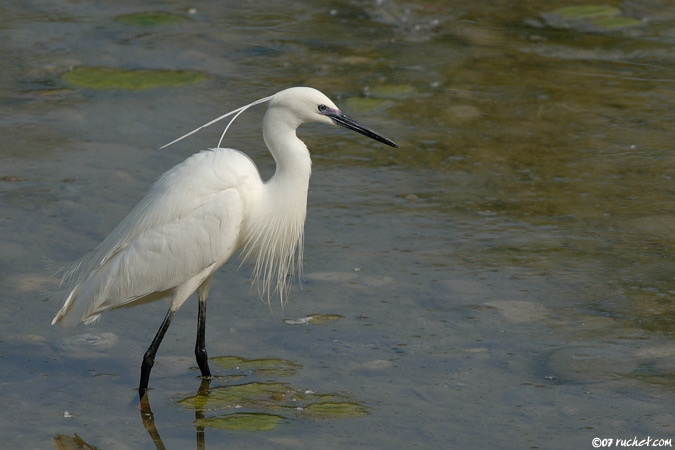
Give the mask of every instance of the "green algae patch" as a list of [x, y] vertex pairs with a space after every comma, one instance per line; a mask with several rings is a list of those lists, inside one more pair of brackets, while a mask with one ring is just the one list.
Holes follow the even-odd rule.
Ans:
[[[349, 394], [341, 392], [318, 393], [308, 389], [298, 389], [285, 382], [279, 382], [274, 378], [293, 374], [303, 366], [292, 361], [276, 358], [249, 359], [236, 356], [221, 356], [209, 359], [228, 373], [215, 378], [245, 378], [263, 374], [273, 379], [265, 382], [253, 381], [246, 383], [212, 386], [210, 382], [203, 383], [196, 394], [174, 400], [175, 404], [187, 409], [194, 410], [196, 417], [195, 426], [244, 431], [261, 431], [272, 430], [286, 423], [297, 421], [336, 420], [356, 418], [369, 414], [368, 408], [360, 404]], [[340, 315], [316, 315], [327, 321], [341, 319]]]
[[268, 431], [277, 428], [285, 419], [284, 417], [272, 414], [258, 413], [236, 413], [226, 415], [196, 419], [195, 425], [202, 428], [206, 427], [231, 430], [236, 431]]
[[335, 321], [344, 318], [344, 316], [331, 314], [314, 314], [307, 316], [296, 319], [284, 319], [284, 323], [291, 325], [304, 325], [308, 324], [319, 325], [329, 322]]
[[601, 28], [609, 31], [617, 29], [623, 29], [642, 25], [642, 21], [634, 18], [622, 16], [615, 17], [600, 17], [592, 20], [591, 22]]
[[367, 408], [355, 402], [350, 397], [340, 393], [318, 394], [311, 391], [300, 391], [285, 383], [254, 383], [220, 386], [179, 400], [177, 404], [191, 409], [213, 411], [239, 409], [277, 411], [301, 411], [302, 416], [315, 418], [336, 419], [356, 417], [367, 414]]
[[350, 97], [345, 100], [345, 104], [349, 110], [358, 113], [366, 112], [390, 107], [396, 104], [396, 100], [408, 98], [416, 94], [416, 90], [412, 85], [404, 84], [396, 85], [393, 84], [389, 85], [381, 85], [366, 89], [366, 97]]
[[220, 367], [234, 372], [245, 371], [257, 376], [289, 376], [295, 374], [302, 366], [292, 361], [275, 358], [249, 359], [233, 356], [222, 356], [209, 359]]
[[147, 27], [160, 26], [168, 26], [182, 23], [188, 20], [185, 16], [168, 12], [145, 12], [141, 13], [137, 13], [118, 16], [115, 20], [126, 25]]
[[615, 7], [604, 5], [580, 5], [576, 6], [564, 7], [553, 11], [553, 14], [570, 19], [588, 19], [601, 17], [616, 16], [621, 14], [621, 10]]
[[[201, 427], [208, 427], [247, 431], [271, 430], [285, 422], [295, 420], [339, 420], [356, 418], [370, 414], [366, 406], [361, 405], [349, 396], [339, 393], [318, 394], [308, 390], [303, 391], [296, 389], [285, 383], [254, 383], [220, 386], [211, 389], [201, 390], [198, 394], [178, 400], [176, 404], [201, 413], [195, 424]], [[207, 418], [204, 413], [213, 414]]]
[[199, 411], [222, 412], [242, 409], [255, 412], [218, 414], [212, 417], [199, 419], [198, 425], [219, 428], [250, 430], [259, 430], [272, 429], [284, 420], [293, 418], [319, 420], [335, 420], [355, 418], [369, 414], [368, 409], [347, 396], [338, 393], [326, 394], [317, 394], [310, 391], [302, 391], [295, 389], [284, 383], [249, 383], [240, 385], [222, 386], [180, 400], [176, 403], [187, 408]]
[[292, 406], [299, 393], [284, 383], [255, 383], [250, 383], [217, 387], [206, 393], [201, 393], [182, 399], [178, 403], [184, 406], [196, 409], [218, 410], [239, 408], [258, 409], [278, 409]]
[[309, 317], [309, 323], [313, 324], [318, 325], [338, 320], [344, 318], [344, 316], [332, 314], [314, 314]]
[[370, 88], [367, 93], [369, 97], [385, 99], [398, 99], [410, 97], [416, 93], [414, 86], [407, 84], [387, 84], [385, 85], [381, 85]]
[[376, 110], [390, 105], [393, 103], [390, 101], [378, 98], [360, 97], [352, 97], [345, 100], [345, 104], [349, 110], [355, 113], [359, 113], [371, 111]]
[[607, 32], [629, 28], [641, 25], [642, 21], [638, 19], [626, 16], [623, 14], [622, 10], [616, 7], [605, 5], [576, 5], [557, 9], [551, 12], [542, 14], [548, 26], [555, 28], [564, 28], [575, 29], [580, 31], [597, 32]]
[[326, 420], [333, 419], [342, 419], [359, 417], [370, 414], [366, 408], [356, 403], [350, 402], [319, 402], [309, 404], [303, 409], [302, 414], [305, 417], [309, 418]]
[[178, 87], [205, 81], [209, 78], [201, 73], [192, 71], [170, 70], [153, 70], [145, 69], [133, 70], [118, 68], [81, 66], [63, 74], [61, 78], [70, 85], [82, 88], [102, 90], [116, 89], [125, 90], [141, 90], [157, 88]]

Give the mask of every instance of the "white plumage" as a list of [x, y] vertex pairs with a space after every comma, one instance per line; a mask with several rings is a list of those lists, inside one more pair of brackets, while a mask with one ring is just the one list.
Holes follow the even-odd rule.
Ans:
[[[54, 319], [53, 323], [61, 322], [66, 326], [74, 326], [81, 322], [90, 322], [96, 319], [103, 311], [140, 302], [172, 296], [172, 309], [177, 310], [188, 296], [199, 286], [242, 245], [241, 230], [244, 225], [244, 206], [262, 194], [262, 182], [253, 164], [245, 155], [230, 149], [217, 149], [199, 152], [164, 174], [152, 187], [142, 200], [94, 251], [76, 263], [64, 278], [65, 282], [73, 286], [64, 306]], [[179, 287], [186, 285], [195, 286], [187, 292]]]
[[396, 144], [343, 114], [325, 95], [312, 88], [290, 88], [240, 108], [217, 119], [236, 113], [235, 118], [251, 105], [270, 101], [263, 123], [263, 138], [276, 162], [276, 172], [267, 182], [263, 182], [255, 165], [245, 154], [233, 149], [217, 148], [197, 153], [162, 175], [138, 204], [97, 247], [67, 270], [61, 282], [69, 293], [63, 306], [52, 322], [70, 326], [94, 321], [106, 310], [169, 298], [172, 303], [163, 324], [145, 355], [139, 391], [142, 398], [157, 348], [175, 312], [196, 289], [199, 295], [200, 311], [196, 354], [203, 376], [210, 376], [203, 342], [206, 299], [214, 272], [239, 250], [244, 260], [252, 260], [262, 295], [278, 294], [283, 304], [287, 292], [289, 275], [302, 268], [303, 234], [311, 161], [308, 149], [296, 135], [296, 130], [302, 123], [315, 122], [341, 125], [392, 146]]

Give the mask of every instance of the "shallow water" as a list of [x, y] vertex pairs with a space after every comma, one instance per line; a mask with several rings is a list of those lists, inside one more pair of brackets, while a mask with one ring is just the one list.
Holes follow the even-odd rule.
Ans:
[[[295, 2], [286, 0], [273, 4], [214, 2], [165, 2], [152, 8], [184, 15], [188, 21], [152, 27], [134, 26], [115, 20], [123, 14], [147, 11], [133, 3], [101, 4], [53, 1], [14, 2], [2, 6], [0, 125], [2, 132], [0, 183], [2, 242], [0, 321], [0, 394], [5, 405], [0, 436], [7, 448], [156, 448], [139, 411], [135, 390], [141, 357], [166, 311], [162, 303], [109, 313], [95, 326], [65, 330], [48, 325], [63, 299], [45, 299], [44, 292], [55, 288], [49, 267], [76, 259], [99, 242], [126, 213], [157, 176], [198, 149], [214, 146], [222, 129], [209, 129], [166, 150], [156, 148], [226, 111], [291, 85], [311, 85], [323, 91], [351, 114], [399, 143], [398, 151], [338, 129], [309, 125], [300, 130], [315, 160], [306, 233], [305, 280], [283, 311], [273, 303], [271, 312], [249, 286], [247, 269], [228, 264], [211, 288], [207, 342], [210, 356], [286, 359], [302, 368], [280, 380], [304, 391], [344, 395], [368, 410], [368, 415], [342, 419], [307, 419], [292, 413], [274, 430], [250, 432], [196, 426], [195, 415], [218, 412], [189, 410], [178, 403], [198, 391], [200, 382], [192, 355], [197, 303], [192, 299], [179, 312], [161, 348], [150, 381], [149, 397], [157, 433], [167, 448], [317, 448], [590, 448], [592, 438], [674, 438], [675, 362], [675, 263], [675, 172], [673, 112], [675, 108], [675, 9], [666, 2], [612, 2], [625, 16], [641, 19], [639, 26], [609, 30], [550, 18], [566, 2], [403, 2], [397, 1]], [[208, 81], [187, 86], [134, 91], [81, 89], [61, 81], [60, 74], [75, 66], [192, 70], [208, 75]], [[267, 176], [274, 170], [260, 138], [261, 107], [242, 115], [229, 133], [227, 145], [247, 150]], [[342, 316], [324, 323], [292, 324], [314, 313]], [[240, 381], [225, 374], [212, 382], [213, 389]]]

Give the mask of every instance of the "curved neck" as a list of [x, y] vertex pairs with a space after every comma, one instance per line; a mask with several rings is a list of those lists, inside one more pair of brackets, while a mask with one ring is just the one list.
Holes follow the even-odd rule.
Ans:
[[275, 181], [293, 185], [304, 185], [306, 190], [311, 174], [311, 160], [309, 152], [305, 144], [296, 136], [296, 130], [300, 123], [292, 122], [290, 116], [270, 106], [263, 120], [263, 138], [276, 163], [276, 172], [269, 182]]

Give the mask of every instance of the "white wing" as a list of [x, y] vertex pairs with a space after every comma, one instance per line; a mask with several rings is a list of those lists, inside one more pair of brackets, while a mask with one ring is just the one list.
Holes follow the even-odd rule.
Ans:
[[181, 285], [195, 283], [194, 277], [201, 277], [187, 295], [227, 260], [241, 245], [240, 233], [250, 195], [263, 185], [256, 168], [247, 156], [234, 150], [219, 149], [196, 154], [164, 174], [139, 203], [99, 246], [72, 267], [66, 274], [64, 281], [71, 293], [53, 321], [69, 326], [94, 319], [103, 311], [136, 303], [150, 301], [172, 296]]

